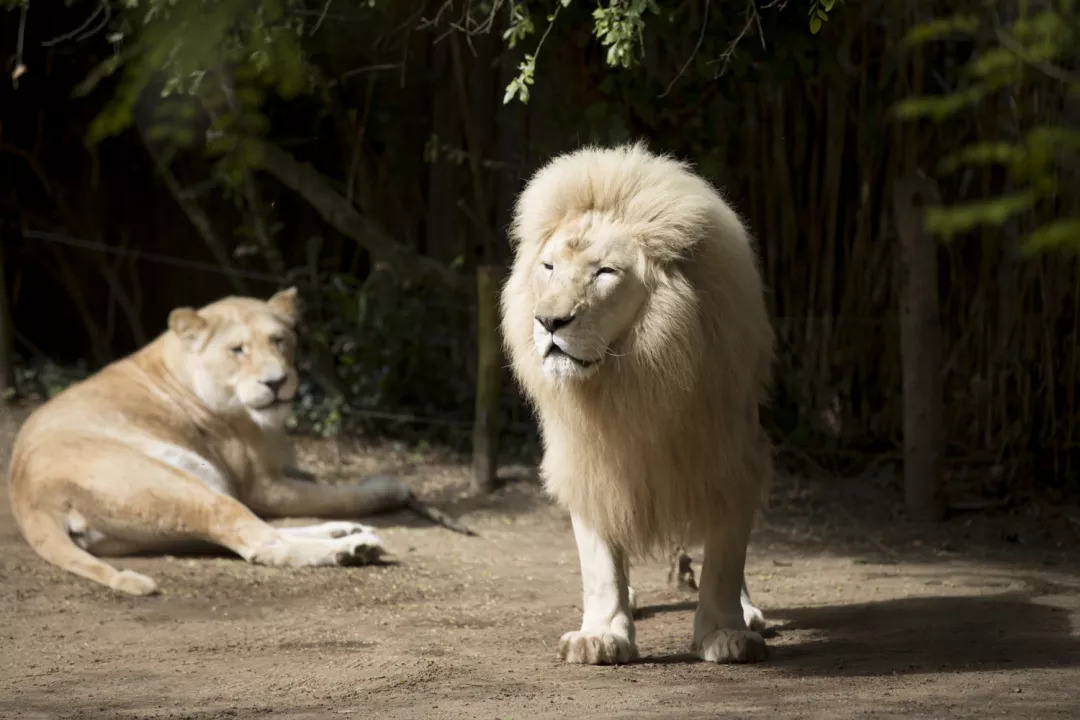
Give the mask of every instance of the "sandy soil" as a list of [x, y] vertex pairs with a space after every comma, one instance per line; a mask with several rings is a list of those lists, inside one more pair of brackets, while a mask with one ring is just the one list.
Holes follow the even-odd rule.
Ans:
[[[398, 472], [429, 500], [462, 517], [481, 537], [463, 537], [401, 513], [373, 518], [399, 562], [385, 566], [287, 571], [250, 566], [229, 557], [145, 557], [118, 561], [158, 580], [163, 595], [138, 599], [120, 596], [48, 566], [25, 545], [13, 524], [5, 492], [0, 510], [0, 718], [407, 718], [722, 717], [837, 718], [945, 717], [1080, 718], [1080, 582], [1076, 508], [1024, 504], [1021, 511], [962, 515], [931, 529], [896, 520], [899, 484], [890, 476], [813, 482], [780, 477], [771, 511], [752, 539], [748, 569], [750, 588], [772, 625], [769, 660], [749, 667], [701, 664], [687, 653], [695, 598], [669, 585], [663, 562], [637, 564], [632, 575], [642, 609], [637, 631], [642, 660], [626, 667], [566, 666], [554, 658], [559, 635], [579, 623], [580, 601], [577, 561], [568, 520], [526, 475], [483, 501], [467, 497], [467, 468], [459, 460], [388, 445], [377, 449], [306, 443], [302, 455], [318, 469]], [[0, 452], [4, 468], [14, 420], [8, 418]]]

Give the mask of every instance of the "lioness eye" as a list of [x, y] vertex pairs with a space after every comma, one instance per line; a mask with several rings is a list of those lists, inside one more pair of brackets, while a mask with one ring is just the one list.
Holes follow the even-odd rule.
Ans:
[[553, 265], [550, 263], [544, 262], [542, 264], [545, 269], [549, 271], [553, 270]]
[[613, 274], [617, 271], [614, 268], [605, 266], [598, 269], [596, 274], [598, 275], [609, 274]]
[[279, 346], [283, 345], [286, 339], [282, 336], [271, 336], [271, 341], [274, 345]]
[[230, 348], [230, 351], [235, 355], [239, 355], [243, 354], [245, 349], [243, 344], [239, 345], [236, 345]]

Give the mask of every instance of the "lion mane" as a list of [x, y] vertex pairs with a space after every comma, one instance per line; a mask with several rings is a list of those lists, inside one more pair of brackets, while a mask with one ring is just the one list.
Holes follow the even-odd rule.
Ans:
[[[563, 506], [579, 514], [607, 540], [638, 556], [675, 543], [699, 541], [708, 527], [734, 515], [753, 515], [762, 506], [771, 473], [770, 448], [758, 418], [769, 384], [774, 342], [752, 240], [737, 214], [711, 185], [693, 173], [686, 163], [651, 153], [641, 143], [613, 148], [588, 147], [555, 158], [534, 175], [519, 198], [510, 232], [515, 258], [502, 294], [503, 334], [513, 371], [539, 418], [545, 451], [540, 470], [547, 490]], [[547, 379], [533, 345], [534, 293], [528, 278], [544, 246], [557, 231], [588, 213], [599, 215], [621, 227], [643, 257], [646, 303], [622, 342], [620, 353], [606, 362], [597, 375], [579, 383]]]

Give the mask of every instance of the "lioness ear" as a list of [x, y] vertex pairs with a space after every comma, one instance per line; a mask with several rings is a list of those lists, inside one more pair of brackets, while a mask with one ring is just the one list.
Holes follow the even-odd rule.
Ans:
[[300, 312], [300, 303], [296, 287], [290, 287], [275, 294], [266, 302], [270, 308], [276, 313], [282, 316], [290, 325], [295, 326], [298, 320]]
[[209, 326], [209, 322], [190, 307], [181, 307], [173, 310], [168, 317], [168, 328], [189, 343], [194, 343], [204, 332]]

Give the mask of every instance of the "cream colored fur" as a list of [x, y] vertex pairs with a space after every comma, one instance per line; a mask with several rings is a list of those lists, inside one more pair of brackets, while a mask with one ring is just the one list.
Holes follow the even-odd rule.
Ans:
[[277, 530], [260, 518], [302, 516], [353, 518], [402, 505], [410, 496], [407, 486], [387, 478], [374, 478], [361, 485], [326, 485], [291, 478], [293, 458], [282, 426], [299, 383], [294, 361], [297, 291], [288, 289], [265, 301], [232, 296], [197, 310], [181, 307], [170, 314], [168, 331], [142, 349], [54, 397], [32, 413], [18, 433], [12, 452], [9, 487], [15, 518], [26, 540], [43, 558], [68, 571], [126, 593], [141, 595], [156, 591], [155, 581], [141, 574], [115, 568], [98, 557], [171, 549], [192, 541], [212, 543], [230, 549], [249, 562], [286, 567], [371, 563], [383, 553], [382, 543], [369, 526], [343, 521]]
[[705, 660], [754, 661], [766, 654], [762, 638], [746, 626], [764, 624], [759, 611], [751, 604], [742, 579], [747, 538], [771, 474], [770, 449], [757, 417], [770, 377], [774, 342], [752, 243], [739, 218], [714, 189], [683, 164], [635, 145], [610, 149], [588, 148], [558, 157], [533, 176], [518, 202], [511, 232], [516, 256], [502, 296], [503, 330], [514, 373], [539, 414], [545, 449], [541, 470], [548, 491], [571, 512], [581, 560], [586, 605], [582, 630], [562, 637], [561, 654], [567, 661], [620, 663], [635, 656], [627, 557], [686, 542], [705, 544], [694, 646]]

